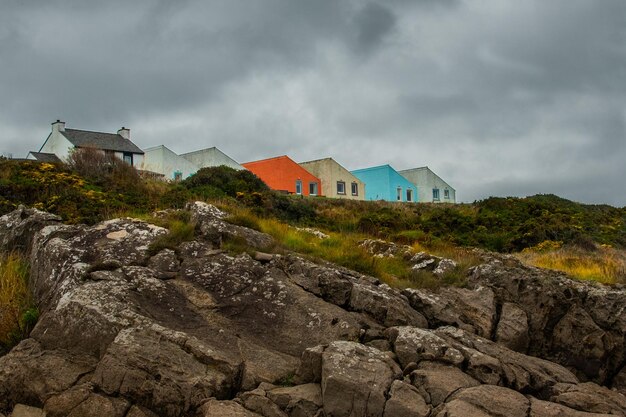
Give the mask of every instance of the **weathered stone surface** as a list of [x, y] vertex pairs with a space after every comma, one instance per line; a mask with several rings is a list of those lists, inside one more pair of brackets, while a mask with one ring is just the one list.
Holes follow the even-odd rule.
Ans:
[[56, 225], [60, 223], [62, 219], [58, 216], [35, 209], [27, 208], [20, 205], [17, 209], [0, 217], [0, 248], [7, 250], [19, 250], [30, 253], [33, 237], [42, 229], [48, 225]]
[[280, 409], [280, 407], [265, 396], [265, 392], [258, 390], [262, 392], [256, 393], [253, 391], [242, 394], [239, 399], [246, 409], [257, 413], [265, 417], [288, 417], [288, 415]]
[[438, 361], [451, 364], [457, 366], [463, 362], [464, 358], [460, 351], [454, 348], [445, 340], [436, 335], [432, 331], [411, 327], [403, 326], [405, 327], [396, 327], [388, 329], [387, 334], [400, 364], [403, 368], [412, 362], [418, 363], [424, 360], [431, 361]]
[[214, 399], [210, 399], [199, 408], [197, 413], [197, 417], [263, 417], [258, 414], [248, 410], [238, 403], [233, 401], [219, 401]]
[[64, 351], [44, 350], [38, 342], [33, 339], [28, 339], [23, 341], [8, 354], [0, 358], [0, 410], [6, 411], [14, 404], [20, 403], [31, 404], [43, 404], [49, 396], [62, 392], [70, 388], [85, 374], [93, 370], [97, 362], [94, 358], [84, 355], [67, 356]]
[[521, 394], [515, 391], [502, 387], [490, 385], [482, 385], [463, 389], [452, 395], [447, 402], [434, 412], [434, 417], [466, 417], [470, 416], [483, 417], [499, 416], [514, 417], [527, 417], [530, 406], [529, 400]]
[[496, 307], [493, 290], [484, 287], [474, 290], [470, 290], [462, 288], [442, 288], [435, 292], [424, 290], [408, 289], [403, 292], [408, 298], [411, 306], [425, 316], [430, 327], [434, 328], [444, 325], [453, 325], [475, 333], [481, 336], [491, 338], [496, 312]]
[[561, 404], [576, 410], [588, 412], [612, 414], [622, 416], [626, 416], [626, 397], [619, 393], [600, 386], [594, 383], [570, 384], [559, 383], [554, 385], [550, 391], [550, 401]]
[[466, 372], [484, 383], [496, 381], [513, 389], [524, 392], [540, 392], [559, 382], [570, 383], [578, 383], [577, 378], [570, 371], [559, 365], [548, 361], [520, 354], [476, 335], [454, 328], [446, 327], [435, 330], [436, 334], [446, 340], [463, 354], [467, 361], [467, 367]]
[[383, 417], [396, 417], [400, 416], [407, 417], [427, 417], [432, 409], [428, 406], [416, 388], [402, 381], [396, 380], [392, 384], [389, 394], [389, 398], [386, 402]]
[[254, 248], [262, 250], [271, 247], [274, 243], [273, 238], [267, 234], [241, 226], [231, 224], [226, 221], [228, 215], [214, 206], [206, 203], [197, 201], [193, 203], [189, 203], [186, 208], [190, 211], [192, 220], [196, 223], [198, 228], [204, 237], [214, 244], [220, 245], [226, 239], [239, 238], [245, 240], [248, 245]]
[[501, 312], [496, 331], [494, 341], [514, 351], [525, 353], [528, 347], [529, 340], [528, 329], [528, 319], [525, 311], [515, 304], [506, 302], [502, 305]]
[[442, 403], [454, 392], [460, 389], [480, 385], [480, 382], [455, 367], [435, 362], [422, 362], [419, 366], [418, 370], [413, 371], [410, 375], [411, 384], [417, 388], [419, 392], [427, 403], [435, 407]]
[[323, 405], [322, 401], [321, 388], [319, 384], [310, 383], [291, 387], [274, 388], [268, 391], [266, 395], [270, 399], [283, 410], [288, 413], [290, 417], [311, 417], [315, 416]]
[[529, 417], [606, 417], [611, 416], [608, 414], [588, 413], [575, 410], [565, 406], [551, 402], [539, 400], [530, 396], [530, 401], [531, 407]]
[[205, 400], [212, 397], [226, 398], [240, 369], [209, 347], [182, 334], [157, 328], [149, 330], [130, 328], [121, 331], [113, 342], [100, 362], [93, 376], [93, 382], [97, 388], [110, 395], [120, 395], [134, 399], [137, 403], [155, 409], [163, 410], [166, 415], [180, 415], [198, 406]]
[[21, 404], [17, 404], [14, 409], [10, 416], [11, 417], [47, 417], [42, 409]]
[[169, 249], [164, 249], [149, 259], [148, 264], [149, 267], [156, 271], [156, 276], [161, 279], [169, 279], [174, 278], [180, 267], [180, 264], [178, 258], [173, 250]]
[[490, 254], [484, 254], [485, 263], [474, 267], [468, 279], [471, 290], [487, 287], [494, 291], [498, 304], [513, 303], [525, 311], [528, 321], [528, 332], [529, 338], [528, 353], [573, 368], [580, 378], [589, 379], [602, 384], [611, 384], [618, 389], [625, 389], [623, 382], [610, 380], [623, 366], [623, 359], [626, 355], [624, 334], [626, 334], [626, 299], [623, 286], [604, 286], [597, 284], [572, 280], [561, 273], [524, 266], [514, 257]]
[[586, 311], [578, 306], [572, 306], [565, 316], [558, 322], [554, 328], [553, 335], [553, 347], [559, 350], [559, 354], [562, 358], [562, 363], [572, 366], [580, 370], [587, 376], [591, 378], [595, 378], [599, 376], [606, 353], [612, 349], [611, 343], [606, 334], [592, 319]]
[[[324, 262], [315, 263], [292, 254], [256, 260], [245, 254], [233, 256], [218, 248], [223, 238], [256, 239], [259, 233], [228, 224], [214, 207], [200, 203], [194, 210], [202, 237], [151, 257], [147, 247], [167, 230], [133, 219], [115, 219], [92, 226], [67, 226], [29, 218], [40, 214], [23, 210], [11, 218], [12, 230], [0, 227], [0, 239], [17, 242], [31, 254], [31, 282], [42, 315], [30, 337], [0, 358], [0, 412], [9, 415], [16, 403], [43, 407], [49, 417], [64, 416], [176, 417], [198, 415], [288, 417], [425, 415], [429, 407], [437, 408], [429, 415], [509, 415], [507, 405], [518, 405], [537, 416], [581, 413], [624, 413], [624, 339], [626, 326], [624, 290], [572, 282], [554, 273], [523, 267], [512, 258], [485, 255], [485, 264], [472, 269], [468, 288], [398, 291], [374, 278]], [[616, 388], [612, 391], [594, 384], [580, 384], [572, 372], [558, 364], [510, 350], [505, 345], [524, 352], [528, 342], [528, 352], [566, 364], [576, 370], [583, 379], [591, 378]], [[301, 384], [290, 388], [273, 384]], [[522, 402], [519, 392], [530, 397]]]
[[385, 394], [389, 389], [393, 380], [401, 376], [401, 371], [398, 365], [381, 352], [372, 348], [352, 342], [333, 342], [324, 351], [322, 355], [322, 397], [326, 414], [338, 417], [358, 416], [378, 417], [382, 416], [386, 399]]

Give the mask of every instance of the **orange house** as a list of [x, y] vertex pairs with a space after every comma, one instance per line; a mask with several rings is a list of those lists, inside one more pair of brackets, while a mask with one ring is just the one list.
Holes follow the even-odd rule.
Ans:
[[242, 165], [261, 179], [272, 189], [300, 195], [311, 196], [317, 196], [322, 194], [321, 180], [313, 175], [287, 156], [281, 156], [272, 158], [244, 163]]

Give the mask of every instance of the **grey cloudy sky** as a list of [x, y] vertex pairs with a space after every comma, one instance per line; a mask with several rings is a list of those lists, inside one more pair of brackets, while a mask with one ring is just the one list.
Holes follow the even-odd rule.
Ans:
[[496, 196], [554, 193], [577, 201], [626, 206], [626, 0], [388, 0], [384, 1], [338, 0], [183, 0], [107, 0], [1, 0], [0, 15], [0, 152], [23, 158], [29, 150], [38, 150], [49, 132], [52, 120], [63, 119], [69, 128], [113, 132], [123, 125], [131, 128], [133, 141], [142, 147], [163, 144], [180, 153], [215, 145], [240, 162], [286, 154], [299, 161], [331, 156], [350, 170], [387, 163], [398, 169], [427, 165], [455, 187], [462, 202]]

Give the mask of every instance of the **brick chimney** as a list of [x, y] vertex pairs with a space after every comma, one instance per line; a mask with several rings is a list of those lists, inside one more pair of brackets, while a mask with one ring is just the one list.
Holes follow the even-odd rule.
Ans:
[[122, 128], [118, 130], [117, 134], [121, 136], [125, 139], [130, 140], [130, 129], [123, 127]]
[[55, 123], [54, 121], [52, 124], [52, 131], [60, 132], [64, 132], [65, 130], [65, 122], [63, 122], [57, 119]]

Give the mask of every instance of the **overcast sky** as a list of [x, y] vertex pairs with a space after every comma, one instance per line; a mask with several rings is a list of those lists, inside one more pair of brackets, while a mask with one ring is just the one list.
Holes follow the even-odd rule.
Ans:
[[56, 118], [65, 121], [68, 128], [114, 132], [122, 126], [130, 127], [133, 141], [142, 148], [162, 144], [179, 153], [216, 146], [240, 162], [287, 154], [298, 162], [331, 156], [350, 170], [389, 163], [398, 170], [427, 165], [457, 189], [457, 198], [464, 202], [494, 196], [522, 196], [548, 192], [581, 202], [626, 205], [626, 0], [388, 0], [382, 1], [339, 0], [183, 0], [106, 0], [0, 0], [0, 153], [21, 157], [40, 148]]

